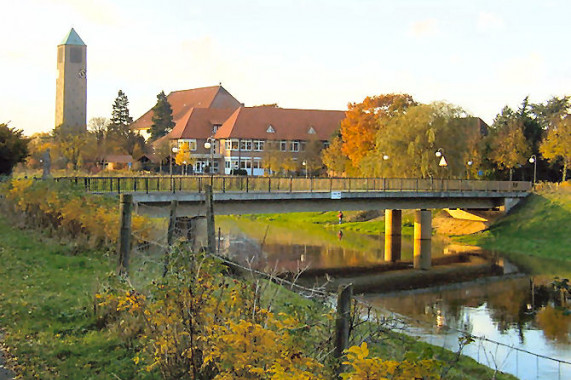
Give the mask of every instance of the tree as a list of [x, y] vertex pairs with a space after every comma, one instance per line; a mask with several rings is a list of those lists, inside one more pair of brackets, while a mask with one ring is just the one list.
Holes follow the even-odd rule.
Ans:
[[190, 147], [188, 142], [184, 142], [179, 145], [177, 153], [175, 157], [175, 163], [180, 166], [185, 165], [185, 169], [186, 169], [186, 165], [190, 165], [194, 163], [194, 159], [191, 154]]
[[162, 166], [165, 160], [168, 158], [170, 162], [172, 158], [171, 141], [166, 138], [155, 141], [152, 145], [153, 150], [152, 153], [158, 158], [159, 164], [159, 173], [162, 174]]
[[20, 162], [23, 162], [28, 155], [28, 145], [29, 139], [23, 136], [23, 131], [12, 128], [9, 128], [7, 124], [3, 123], [0, 126], [0, 175], [10, 175], [15, 165]]
[[273, 140], [267, 140], [264, 145], [264, 150], [262, 156], [262, 167], [267, 170], [268, 174], [277, 173], [281, 168], [281, 163], [283, 156], [282, 152], [279, 150], [279, 146], [280, 142]]
[[530, 145], [526, 139], [524, 133], [524, 124], [522, 120], [518, 118], [514, 118], [498, 125], [494, 121], [495, 127], [490, 137], [490, 157], [495, 164], [501, 169], [509, 170], [509, 180], [513, 180], [513, 169], [518, 165], [522, 165], [526, 163], [531, 153], [531, 149]]
[[562, 181], [566, 182], [566, 173], [568, 168], [571, 163], [571, 116], [568, 114], [561, 119], [553, 123], [549, 129], [546, 137], [540, 146], [540, 151], [543, 156], [553, 163], [559, 160], [563, 160], [563, 166]]
[[113, 104], [112, 109], [112, 115], [110, 124], [108, 128], [110, 133], [124, 134], [128, 129], [133, 120], [131, 116], [128, 108], [129, 102], [127, 96], [122, 90], [118, 90], [118, 95]]
[[87, 141], [83, 135], [75, 135], [67, 133], [60, 128], [62, 127], [55, 127], [52, 133], [55, 151], [55, 157], [59, 156], [64, 159], [65, 164], [70, 165], [73, 170], [79, 170], [81, 154], [84, 147], [87, 143]]
[[351, 165], [351, 162], [348, 157], [344, 154], [342, 150], [343, 142], [342, 138], [340, 135], [333, 137], [328, 148], [324, 149], [321, 153], [321, 157], [324, 164], [327, 168], [330, 175], [339, 176], [344, 174], [348, 174], [354, 171]]
[[119, 90], [118, 95], [113, 104], [111, 120], [108, 129], [107, 140], [110, 146], [109, 149], [118, 153], [133, 155], [137, 145], [142, 151], [145, 143], [144, 138], [129, 128], [133, 120], [129, 113], [128, 105], [129, 103], [127, 96], [122, 90]]
[[153, 114], [152, 119], [153, 123], [151, 126], [151, 139], [154, 140], [165, 135], [169, 133], [175, 125], [174, 121], [173, 123], [172, 109], [163, 90], [157, 96], [157, 102], [153, 109]]
[[[465, 112], [458, 107], [445, 103], [434, 103], [430, 104], [422, 104], [409, 107], [406, 112], [385, 120], [377, 133], [375, 141], [375, 149], [370, 151], [362, 160], [361, 169], [365, 174], [373, 176], [417, 177], [425, 178], [434, 176], [441, 177], [463, 177], [466, 169], [467, 136], [471, 136], [479, 132], [479, 128], [475, 127], [466, 116]], [[438, 149], [442, 149], [448, 164], [446, 168], [439, 167], [439, 161], [435, 154]], [[389, 160], [384, 160], [383, 156], [388, 156]]]
[[360, 167], [360, 162], [374, 146], [375, 136], [380, 127], [382, 119], [389, 119], [403, 112], [409, 107], [416, 104], [410, 95], [404, 94], [389, 94], [370, 97], [366, 97], [361, 103], [349, 103], [346, 118], [342, 121], [340, 130], [343, 141], [342, 151], [351, 161], [353, 166]]
[[323, 143], [319, 140], [309, 140], [305, 145], [305, 149], [301, 153], [299, 158], [300, 158], [302, 165], [305, 163], [305, 168], [306, 172], [310, 175], [316, 171], [322, 168], [323, 164], [321, 157], [321, 152], [323, 148]]

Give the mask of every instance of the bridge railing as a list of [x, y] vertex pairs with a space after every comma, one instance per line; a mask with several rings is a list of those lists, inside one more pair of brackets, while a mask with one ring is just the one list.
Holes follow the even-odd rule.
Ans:
[[113, 192], [117, 193], [128, 192], [202, 192], [205, 184], [212, 184], [214, 192], [320, 192], [343, 191], [348, 192], [389, 191], [435, 192], [493, 191], [498, 192], [526, 192], [531, 190], [531, 183], [522, 181], [493, 181], [428, 178], [424, 179], [396, 178], [369, 178], [275, 177], [229, 176], [156, 176], [152, 177], [57, 177], [56, 181], [74, 183], [92, 192]]

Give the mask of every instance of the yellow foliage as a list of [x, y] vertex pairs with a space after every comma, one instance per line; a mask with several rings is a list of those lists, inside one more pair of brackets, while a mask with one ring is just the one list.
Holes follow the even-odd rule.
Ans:
[[346, 350], [348, 360], [342, 363], [351, 367], [351, 372], [346, 372], [341, 374], [342, 379], [351, 380], [382, 379], [400, 379], [405, 380], [418, 378], [427, 379], [440, 379], [439, 372], [441, 364], [439, 361], [430, 359], [413, 362], [407, 360], [400, 362], [392, 360], [384, 360], [378, 357], [368, 358], [369, 352], [366, 341], [359, 346], [354, 346]]
[[[14, 206], [14, 210], [21, 212], [35, 224], [45, 227], [54, 228], [75, 238], [82, 233], [96, 245], [117, 243], [118, 236], [119, 218], [117, 202], [99, 195], [89, 194], [72, 188], [69, 183], [58, 183], [51, 181], [36, 181], [32, 179], [12, 179], [3, 190], [8, 201]], [[139, 239], [144, 240], [150, 240], [154, 225], [151, 219], [135, 214], [132, 219], [132, 227]]]

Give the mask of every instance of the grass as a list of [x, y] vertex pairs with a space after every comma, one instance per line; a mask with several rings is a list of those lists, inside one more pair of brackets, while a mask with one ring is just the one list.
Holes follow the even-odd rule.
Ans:
[[[140, 371], [132, 361], [136, 350], [127, 348], [122, 340], [111, 331], [98, 328], [93, 311], [94, 293], [100, 285], [113, 271], [115, 264], [114, 259], [97, 252], [83, 252], [77, 255], [72, 247], [29, 230], [22, 230], [10, 225], [4, 217], [0, 217], [0, 258], [4, 264], [0, 268], [2, 283], [0, 290], [0, 325], [5, 331], [5, 343], [10, 349], [10, 363], [16, 365], [17, 373], [23, 378], [51, 379], [56, 378], [84, 379], [135, 378], [156, 378], [157, 374]], [[382, 343], [374, 348], [386, 358], [402, 359], [407, 352], [413, 351], [424, 352], [431, 346], [399, 334], [387, 333]], [[460, 364], [451, 370], [449, 378], [467, 379], [490, 378], [492, 371], [468, 358], [462, 358]], [[307, 307], [309, 302], [282, 288], [274, 302], [279, 310], [289, 311]], [[438, 353], [440, 359], [451, 360], [453, 353], [446, 351]], [[277, 286], [270, 286], [270, 290], [273, 295]]]
[[9, 225], [7, 220], [0, 216], [0, 277], [2, 281], [0, 288], [0, 325], [5, 331], [5, 343], [10, 349], [10, 362], [16, 365], [17, 372], [24, 378], [108, 379], [117, 376], [121, 378], [134, 378], [137, 374], [131, 352], [125, 348], [119, 338], [107, 331], [96, 328], [93, 310], [93, 298], [99, 279], [105, 278], [114, 267], [108, 258], [99, 253], [89, 252], [72, 255], [72, 248], [30, 231], [20, 230]]
[[561, 186], [556, 190], [543, 190], [530, 195], [507, 216], [494, 224], [487, 230], [477, 234], [455, 237], [454, 240], [464, 243], [477, 245], [487, 249], [500, 251], [505, 256], [518, 264], [531, 274], [569, 276], [571, 271], [571, 186]]

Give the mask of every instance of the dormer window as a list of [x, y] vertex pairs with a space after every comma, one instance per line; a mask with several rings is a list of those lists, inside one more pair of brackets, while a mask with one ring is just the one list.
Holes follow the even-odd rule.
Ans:
[[221, 126], [221, 124], [213, 124], [212, 127], [212, 134], [214, 135], [218, 130]]
[[267, 129], [266, 132], [269, 133], [275, 133], [275, 131], [274, 127], [270, 124]]
[[316, 132], [314, 128], [312, 127], [314, 126], [311, 126], [308, 131], [307, 133], [310, 134], [316, 134]]

